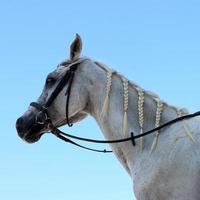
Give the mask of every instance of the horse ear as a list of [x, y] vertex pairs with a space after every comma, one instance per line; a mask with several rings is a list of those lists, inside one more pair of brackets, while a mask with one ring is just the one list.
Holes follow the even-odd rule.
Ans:
[[70, 47], [70, 58], [71, 60], [75, 60], [79, 58], [81, 53], [82, 47], [82, 42], [81, 37], [77, 34], [76, 33], [76, 37], [72, 43]]

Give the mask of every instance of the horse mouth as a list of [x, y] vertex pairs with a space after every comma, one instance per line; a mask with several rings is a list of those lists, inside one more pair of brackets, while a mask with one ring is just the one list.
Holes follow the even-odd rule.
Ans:
[[26, 133], [22, 139], [26, 142], [30, 144], [33, 143], [34, 143], [38, 141], [39, 141], [39, 140], [44, 133], [39, 134], [35, 135], [36, 134], [33, 135], [29, 133], [27, 135]]
[[28, 132], [25, 133], [21, 136], [20, 137], [26, 142], [30, 144], [33, 143], [37, 142], [45, 132], [44, 130], [43, 132], [41, 127], [34, 126], [36, 127], [31, 128]]

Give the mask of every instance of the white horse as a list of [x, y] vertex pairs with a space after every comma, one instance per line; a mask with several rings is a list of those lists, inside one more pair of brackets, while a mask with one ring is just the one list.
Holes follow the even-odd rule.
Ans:
[[[171, 120], [186, 114], [187, 112], [167, 104], [154, 94], [146, 91], [120, 74], [101, 63], [88, 59], [80, 58], [82, 46], [81, 38], [77, 35], [71, 46], [70, 53], [70, 59], [64, 61], [58, 65], [57, 69], [48, 75], [43, 91], [37, 101], [40, 105], [44, 105], [49, 97], [55, 89], [58, 82], [74, 63], [78, 65], [72, 85], [70, 97], [68, 114], [70, 123], [74, 123], [83, 119], [89, 114], [94, 118], [101, 129], [106, 139], [113, 140], [129, 137], [131, 132], [139, 134], [154, 128]], [[111, 144], [111, 148], [118, 159], [132, 179], [134, 184], [135, 197], [139, 200], [200, 200], [200, 137], [200, 125], [198, 117], [179, 122], [169, 126], [166, 128], [137, 140], [134, 147], [131, 141], [120, 143]], [[23, 116], [17, 120], [16, 126], [19, 136], [29, 143], [36, 142], [48, 128], [43, 123], [35, 124], [35, 119], [40, 111], [36, 107], [30, 106]], [[66, 84], [50, 106], [46, 109], [53, 123], [56, 127], [66, 124], [66, 98], [65, 94], [68, 84]], [[40, 121], [44, 120], [44, 116], [40, 116]]]

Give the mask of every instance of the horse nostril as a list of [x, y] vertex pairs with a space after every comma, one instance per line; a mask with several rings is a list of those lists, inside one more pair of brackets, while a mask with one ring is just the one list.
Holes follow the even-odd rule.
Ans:
[[17, 125], [21, 125], [23, 122], [24, 121], [22, 117], [21, 117], [17, 119], [16, 123]]
[[22, 117], [21, 117], [17, 119], [16, 124], [16, 128], [18, 133], [21, 133], [22, 131], [22, 125], [24, 121]]

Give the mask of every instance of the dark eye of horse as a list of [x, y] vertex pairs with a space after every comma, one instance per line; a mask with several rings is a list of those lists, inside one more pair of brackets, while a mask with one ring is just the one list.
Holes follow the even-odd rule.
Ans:
[[53, 84], [56, 80], [56, 79], [52, 77], [48, 77], [46, 80], [46, 85], [48, 85]]

